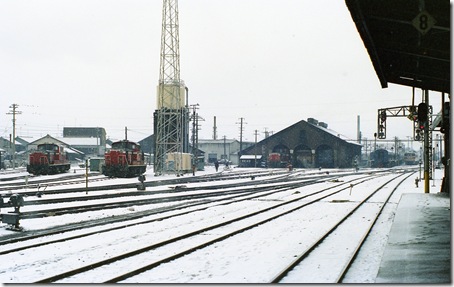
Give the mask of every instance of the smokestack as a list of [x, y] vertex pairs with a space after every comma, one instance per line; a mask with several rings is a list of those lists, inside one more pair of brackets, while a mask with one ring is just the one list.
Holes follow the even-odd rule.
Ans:
[[216, 140], [217, 138], [217, 131], [216, 120], [216, 116], [214, 116], [214, 120], [213, 133], [213, 140]]

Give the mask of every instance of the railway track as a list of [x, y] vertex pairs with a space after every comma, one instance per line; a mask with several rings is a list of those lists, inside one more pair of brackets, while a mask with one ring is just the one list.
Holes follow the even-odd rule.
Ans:
[[[200, 213], [221, 206], [228, 206], [236, 204], [240, 202], [268, 202], [273, 204], [273, 208], [257, 213], [246, 212], [242, 217], [234, 217], [226, 221], [224, 226], [222, 222], [196, 230], [192, 230], [186, 238], [179, 236], [173, 238], [173, 243], [164, 240], [153, 245], [132, 251], [122, 259], [117, 256], [113, 256], [103, 261], [96, 262], [92, 262], [88, 265], [84, 266], [49, 277], [41, 276], [42, 279], [34, 279], [28, 282], [36, 281], [41, 282], [89, 282], [79, 278], [90, 275], [94, 269], [105, 268], [106, 264], [120, 264], [129, 258], [133, 258], [147, 252], [144, 248], [159, 249], [182, 241], [193, 240], [193, 238], [205, 233], [216, 230], [225, 226], [232, 225], [252, 217], [285, 207], [286, 209], [290, 208], [288, 204], [298, 204], [309, 200], [317, 202], [327, 197], [316, 199], [310, 199], [318, 194], [326, 191], [320, 191], [302, 195], [292, 203], [266, 200], [267, 196], [281, 193], [311, 184], [328, 180], [329, 179], [314, 176], [314, 178], [306, 177], [305, 182], [301, 180], [301, 175], [291, 174], [281, 175], [280, 180], [287, 183], [280, 188], [270, 183], [269, 190], [261, 189], [254, 190], [243, 185], [243, 189], [251, 189], [249, 193], [240, 193], [238, 187], [238, 194], [232, 194], [228, 195], [223, 198], [202, 198], [196, 199], [191, 202], [184, 200], [176, 201], [167, 207], [145, 212], [138, 212], [135, 216], [130, 214], [117, 220], [94, 220], [91, 225], [85, 225], [85, 223], [75, 224], [67, 229], [61, 226], [52, 230], [47, 230], [35, 231], [26, 235], [21, 239], [18, 237], [7, 240], [0, 241], [2, 246], [11, 246], [11, 248], [6, 247], [0, 251], [0, 255], [6, 255], [25, 252], [48, 245], [59, 243], [69, 242], [105, 233], [108, 234], [116, 230], [123, 230], [128, 228], [144, 226], [143, 229], [148, 229], [144, 227], [151, 223], [156, 224], [184, 216], [190, 214]], [[235, 235], [251, 230], [257, 226], [273, 220], [273, 217], [269, 219], [252, 224], [248, 227], [232, 231], [221, 238], [203, 243], [207, 246], [201, 246], [196, 248], [191, 251], [185, 251], [180, 254], [182, 256], [222, 241]], [[333, 175], [329, 175], [332, 180], [332, 184], [338, 187], [343, 186], [342, 191], [350, 188], [349, 182], [336, 181], [337, 176]], [[130, 277], [136, 276], [132, 273], [124, 277], [101, 279], [107, 282], [118, 282], [126, 280]], [[151, 263], [135, 273], [138, 274], [169, 261], [159, 261], [158, 259], [150, 268]], [[46, 240], [42, 239], [44, 235], [54, 239]], [[312, 203], [304, 202], [304, 207]], [[57, 239], [51, 236], [53, 234], [61, 239]], [[189, 187], [186, 192], [194, 191]], [[181, 258], [177, 256], [170, 260]], [[226, 189], [229, 185], [225, 184]], [[253, 179], [248, 182], [254, 182]], [[283, 214], [276, 217], [284, 216]], [[303, 207], [296, 208], [297, 210]], [[229, 188], [233, 190], [236, 188]]]
[[[13, 192], [26, 196], [35, 196], [38, 191], [42, 191], [42, 193], [47, 195], [56, 194], [66, 194], [78, 192], [88, 192], [119, 189], [137, 188], [138, 182], [133, 179], [128, 183], [117, 183], [95, 186], [89, 184], [101, 181], [110, 181], [114, 182], [115, 178], [108, 177], [94, 173], [88, 175], [88, 179], [89, 187], [85, 186], [86, 178], [85, 174], [78, 174], [74, 175], [69, 173], [59, 177], [47, 176], [39, 176], [37, 180], [30, 180], [26, 183], [22, 182], [14, 182], [0, 183], [0, 195], [5, 198], [10, 196]], [[196, 176], [197, 177], [183, 176], [174, 178], [144, 181], [145, 187], [151, 187], [165, 185], [172, 185], [183, 184], [195, 182], [200, 182], [217, 181], [247, 178], [252, 176], [259, 177], [266, 176], [272, 174], [286, 176], [288, 172], [280, 170], [261, 170], [253, 172], [236, 171], [234, 172], [220, 173]], [[81, 185], [80, 187], [68, 188], [67, 185]]]
[[[270, 283], [341, 283], [359, 252], [361, 248], [381, 214], [383, 209], [400, 184], [414, 173], [404, 176], [404, 174], [399, 175], [386, 182], [375, 190], [347, 214], [343, 217], [322, 236], [303, 252], [298, 255], [293, 262], [292, 262], [275, 276]], [[359, 220], [354, 216], [359, 214], [361, 209], [370, 209], [374, 207], [369, 203], [378, 202], [376, 197], [383, 197], [382, 192], [385, 192], [386, 199], [381, 203], [375, 206], [376, 211], [374, 216], [366, 220]], [[326, 254], [333, 254], [333, 249], [338, 252], [331, 262], [325, 262], [321, 264], [313, 264], [317, 259]], [[349, 220], [353, 222], [356, 231], [360, 228], [364, 231], [355, 238], [351, 232], [351, 227], [346, 227]], [[390, 192], [383, 189], [398, 180]], [[343, 239], [349, 237], [350, 241], [346, 243]], [[346, 233], [351, 235], [346, 237]], [[296, 275], [291, 276], [292, 272]]]
[[[313, 204], [329, 197], [349, 187], [349, 186], [334, 191], [330, 191], [330, 194], [326, 195], [325, 194], [317, 198], [289, 209], [287, 208], [285, 211], [252, 224], [222, 235], [209, 241], [204, 242], [198, 245], [175, 254], [166, 258], [150, 263], [147, 265], [115, 277], [104, 282], [105, 283], [116, 283], [120, 282], [123, 283], [144, 282], [134, 278], [139, 275], [143, 275], [143, 278], [153, 278], [160, 272], [158, 271], [146, 273], [163, 264], [172, 262], [172, 265], [178, 265], [178, 259], [197, 251], [201, 251], [205, 248], [210, 247], [217, 243], [227, 240], [233, 236], [247, 232], [261, 225], [271, 222], [276, 219], [285, 216], [309, 205]], [[281, 274], [286, 274], [293, 269], [293, 266], [285, 269]], [[371, 179], [361, 180], [355, 183], [357, 185]], [[280, 280], [273, 279], [270, 283], [275, 283], [280, 282]], [[393, 178], [385, 184], [383, 186], [388, 184], [396, 178]], [[323, 242], [324, 238], [320, 238], [317, 242]], [[356, 208], [349, 213], [351, 214], [355, 212]], [[338, 278], [342, 278], [344, 273]], [[303, 281], [296, 281], [297, 283]], [[309, 281], [312, 283], [316, 281]]]
[[[73, 276], [81, 272], [89, 272], [96, 267], [101, 267], [112, 263], [130, 258], [144, 253], [145, 252], [168, 245], [181, 240], [192, 240], [193, 237], [199, 235], [208, 231], [224, 227], [224, 226], [234, 224], [239, 221], [254, 217], [259, 214], [272, 211], [284, 205], [293, 204], [291, 203], [298, 205], [290, 210], [258, 222], [256, 222], [243, 228], [234, 230], [233, 232], [228, 233], [197, 246], [181, 252], [177, 254], [141, 267], [141, 268], [115, 278], [105, 281], [110, 283], [124, 280], [129, 277], [133, 276], [158, 265], [178, 258], [199, 249], [223, 240], [236, 234], [244, 232], [257, 226], [281, 216], [323, 199], [333, 194], [349, 188], [349, 183], [342, 183], [338, 185], [337, 184], [338, 190], [329, 192], [329, 194], [320, 197], [302, 205], [296, 203], [302, 199], [315, 195], [313, 194], [303, 196], [289, 203], [287, 202], [278, 204], [274, 206], [256, 213], [249, 213], [239, 218], [235, 218], [215, 225], [203, 228], [178, 237], [160, 242], [146, 247], [139, 250], [135, 250], [129, 253], [120, 255], [97, 263], [91, 263], [87, 266], [45, 279], [39, 281], [40, 283], [47, 282], [52, 282], [60, 280], [69, 276]], [[73, 277], [74, 281], [71, 282], [85, 282]], [[331, 187], [326, 190], [330, 190], [334, 187]], [[322, 191], [318, 191], [317, 193], [324, 192]], [[343, 188], [339, 188], [342, 184]]]
[[[319, 176], [288, 179], [287, 184], [282, 184], [281, 177], [259, 181], [253, 181], [238, 183], [224, 183], [219, 185], [202, 187], [208, 192], [192, 194], [186, 194], [201, 189], [200, 187], [188, 187], [182, 188], [177, 192], [174, 190], [153, 191], [153, 194], [166, 193], [174, 193], [181, 194], [167, 197], [128, 200], [124, 202], [115, 202], [111, 204], [105, 203], [80, 206], [31, 211], [21, 213], [21, 218], [26, 219], [61, 215], [71, 213], [78, 213], [99, 210], [106, 210], [110, 208], [118, 208], [141, 205], [168, 202], [173, 202], [174, 204], [165, 208], [153, 208], [148, 211], [140, 212], [135, 215], [109, 217], [105, 219], [97, 220], [82, 223], [78, 223], [73, 226], [66, 224], [62, 227], [58, 226], [42, 231], [31, 230], [9, 236], [4, 236], [0, 241], [0, 245], [57, 233], [80, 229], [83, 225], [85, 228], [90, 227], [139, 218], [148, 215], [155, 214], [158, 210], [161, 212], [208, 204], [212, 202], [216, 202], [226, 200], [230, 201], [248, 200], [252, 198], [275, 193], [282, 189], [311, 184], [318, 181], [322, 181], [335, 177]], [[147, 192], [138, 192], [134, 191], [132, 198], [142, 195], [151, 195]], [[50, 200], [52, 203], [67, 202], [67, 198], [62, 199]], [[103, 196], [92, 196], [97, 199], [103, 198]], [[222, 190], [215, 193], [209, 190]], [[255, 186], [251, 188], [246, 188], [251, 185]], [[126, 196], [122, 193], [117, 196]], [[107, 195], [108, 198], [112, 198], [112, 195]], [[30, 200], [28, 204], [34, 204]], [[77, 201], [78, 197], [73, 199]], [[200, 207], [203, 209], [207, 207]]]
[[[110, 191], [114, 189], [132, 189], [137, 187], [137, 183], [131, 184], [106, 185], [89, 188], [76, 188], [60, 190], [54, 190], [46, 191], [45, 195], [53, 195], [63, 193], [67, 194], [72, 193], [79, 195], [55, 198], [39, 198], [33, 199], [34, 192], [24, 203], [24, 207], [21, 212], [21, 219], [38, 218], [67, 214], [127, 207], [137, 205], [145, 205], [163, 202], [170, 202], [191, 199], [199, 199], [216, 196], [222, 196], [225, 194], [219, 193], [215, 194], [209, 190], [235, 188], [240, 189], [229, 191], [229, 193], [241, 193], [242, 188], [249, 186], [261, 184], [275, 184], [280, 185], [283, 179], [287, 182], [317, 179], [326, 176], [326, 173], [317, 173], [313, 175], [306, 175], [301, 179], [296, 173], [280, 172], [274, 172], [244, 173], [233, 175], [226, 175], [222, 176], [218, 175], [195, 178], [189, 177], [190, 180], [172, 179], [163, 181], [146, 183], [146, 186], [157, 186], [173, 184], [174, 189], [169, 189], [153, 190], [153, 192], [132, 190], [115, 193], [110, 192], [96, 195], [88, 194], [88, 189], [90, 192], [104, 190]], [[184, 184], [219, 181], [222, 180], [220, 184], [201, 187], [198, 185], [194, 187], [183, 185]], [[174, 195], [177, 193], [196, 191], [197, 190], [206, 190], [207, 192], [194, 195]], [[59, 204], [67, 204], [74, 203], [78, 205], [71, 207], [48, 207]], [[236, 180], [239, 179], [249, 179], [245, 181], [237, 183], [222, 183], [231, 180]], [[35, 207], [40, 206], [46, 206], [46, 208], [27, 211], [31, 206]], [[157, 198], [153, 195], [158, 194], [171, 194], [170, 196]], [[271, 175], [274, 177], [264, 180], [258, 179], [262, 177]], [[97, 203], [89, 204], [89, 202], [95, 202], [103, 199], [103, 203]], [[255, 180], [249, 180], [252, 176]], [[109, 199], [113, 201], [105, 201]]]

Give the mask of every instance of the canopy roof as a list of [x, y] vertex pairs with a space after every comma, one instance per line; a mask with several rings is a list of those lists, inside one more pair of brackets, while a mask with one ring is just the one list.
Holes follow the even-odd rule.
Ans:
[[413, 0], [346, 0], [346, 4], [349, 10], [370, 57], [382, 87], [386, 88], [389, 83], [393, 83], [430, 90], [450, 93], [450, 1], [444, 0], [417, 1]]

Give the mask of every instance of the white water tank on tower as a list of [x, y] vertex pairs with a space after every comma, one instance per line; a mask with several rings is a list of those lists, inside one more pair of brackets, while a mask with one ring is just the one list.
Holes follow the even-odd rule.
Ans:
[[175, 110], [184, 108], [185, 106], [186, 91], [184, 85], [174, 84], [159, 84], [157, 88], [157, 109], [166, 108]]

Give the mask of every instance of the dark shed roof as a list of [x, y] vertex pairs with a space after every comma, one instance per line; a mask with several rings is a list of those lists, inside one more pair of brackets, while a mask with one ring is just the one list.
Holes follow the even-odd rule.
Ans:
[[392, 83], [449, 93], [450, 89], [450, 1], [444, 0], [417, 1], [412, 0], [346, 0], [346, 4], [349, 10], [370, 57], [381, 84], [382, 88], [386, 88], [388, 83]]

